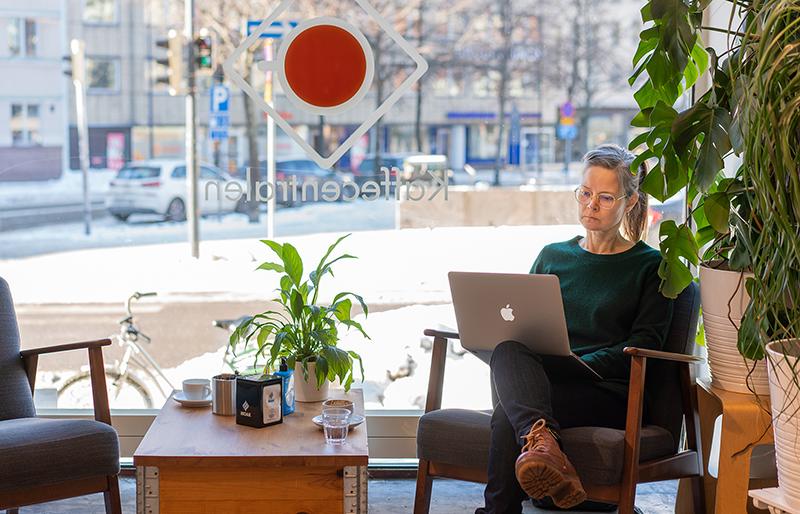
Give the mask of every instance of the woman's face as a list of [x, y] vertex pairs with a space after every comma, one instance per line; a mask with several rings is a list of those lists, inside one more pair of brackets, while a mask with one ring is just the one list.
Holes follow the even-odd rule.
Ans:
[[618, 177], [617, 172], [606, 168], [595, 166], [589, 166], [584, 173], [581, 186], [587, 194], [592, 193], [590, 200], [586, 205], [578, 204], [580, 221], [586, 230], [599, 231], [617, 231], [623, 220], [625, 213], [633, 207], [638, 200], [638, 194], [634, 193], [630, 198], [623, 198], [615, 200], [612, 207], [608, 209], [602, 208], [600, 195], [609, 195], [614, 198], [619, 198], [625, 194]]

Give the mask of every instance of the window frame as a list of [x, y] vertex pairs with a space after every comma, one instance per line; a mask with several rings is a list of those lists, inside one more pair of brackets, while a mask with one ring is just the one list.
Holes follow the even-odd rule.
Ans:
[[[39, 26], [40, 24], [37, 18], [24, 16], [12, 16], [7, 18], [6, 31], [7, 37], [6, 46], [8, 50], [8, 58], [13, 59], [35, 59], [39, 57], [38, 52], [39, 44], [38, 37], [40, 33]], [[7, 28], [16, 24], [16, 53], [12, 53], [11, 38], [11, 33]], [[32, 52], [29, 46], [28, 29], [30, 24], [33, 26], [34, 38]]]
[[[9, 132], [11, 136], [11, 146], [17, 148], [44, 146], [41, 133], [41, 103], [31, 103], [23, 101], [17, 102], [13, 101], [9, 103]], [[31, 106], [35, 106], [38, 112], [36, 118], [38, 121], [38, 127], [34, 131], [30, 124], [29, 110]], [[12, 122], [15, 118], [13, 112], [15, 107], [19, 107], [19, 117], [21, 122], [19, 127], [14, 127]], [[14, 138], [14, 132], [21, 132], [23, 136], [23, 143], [15, 143]], [[31, 134], [35, 132], [38, 135], [37, 140], [33, 140]]]
[[81, 0], [81, 21], [84, 26], [107, 27], [112, 27], [120, 25], [120, 4], [119, 0], [102, 0], [113, 2], [113, 15], [111, 21], [99, 20], [91, 20], [85, 18], [87, 0]]
[[[103, 95], [104, 94], [120, 94], [121, 90], [121, 59], [119, 56], [99, 55], [86, 55], [87, 67], [87, 81], [86, 88], [87, 94]], [[89, 68], [90, 63], [94, 61], [108, 61], [114, 64], [114, 88], [96, 87], [90, 85]]]

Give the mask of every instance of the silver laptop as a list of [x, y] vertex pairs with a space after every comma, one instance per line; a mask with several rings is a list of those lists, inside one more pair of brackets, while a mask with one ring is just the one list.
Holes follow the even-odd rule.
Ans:
[[501, 341], [512, 340], [521, 343], [542, 356], [562, 357], [545, 359], [546, 368], [558, 375], [570, 375], [574, 373], [595, 379], [603, 378], [570, 350], [566, 322], [558, 277], [553, 275], [458, 272], [452, 271], [448, 274], [458, 330], [462, 347], [472, 352], [491, 352]]

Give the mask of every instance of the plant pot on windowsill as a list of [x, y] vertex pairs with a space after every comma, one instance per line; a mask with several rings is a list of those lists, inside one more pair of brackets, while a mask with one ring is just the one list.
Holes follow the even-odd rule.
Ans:
[[701, 290], [703, 323], [708, 354], [708, 361], [713, 385], [725, 390], [742, 393], [749, 393], [754, 390], [757, 395], [769, 395], [766, 360], [754, 361], [746, 359], [741, 355], [737, 346], [738, 333], [743, 315], [750, 301], [745, 285], [745, 280], [754, 275], [749, 272], [733, 271], [717, 262], [703, 263], [699, 270]]
[[769, 375], [772, 417], [778, 473], [779, 488], [792, 507], [800, 511], [800, 364], [800, 339], [784, 339], [769, 343], [766, 347]]

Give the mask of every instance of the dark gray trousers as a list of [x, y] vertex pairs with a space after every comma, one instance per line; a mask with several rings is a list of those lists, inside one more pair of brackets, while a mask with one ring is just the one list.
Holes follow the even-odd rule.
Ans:
[[578, 426], [594, 426], [624, 429], [627, 403], [627, 386], [617, 382], [607, 382], [577, 381], [552, 384], [545, 372], [541, 357], [522, 344], [514, 341], [506, 341], [497, 346], [490, 357], [491, 378], [499, 404], [495, 405], [491, 423], [491, 443], [487, 485], [484, 493], [485, 507], [477, 512], [489, 514], [516, 514], [522, 512], [522, 502], [528, 497], [517, 482], [515, 474], [515, 462], [520, 453], [524, 437], [538, 419], [544, 418], [553, 430]]

